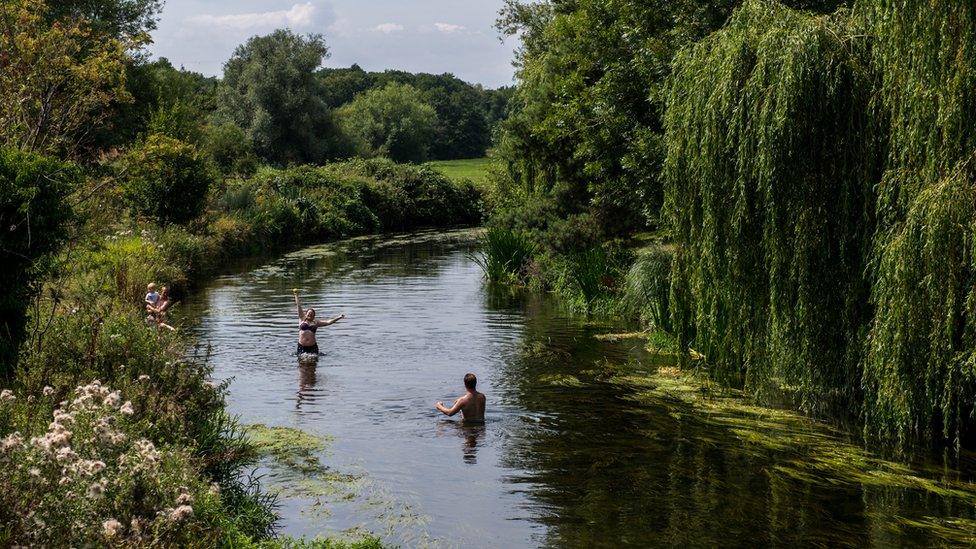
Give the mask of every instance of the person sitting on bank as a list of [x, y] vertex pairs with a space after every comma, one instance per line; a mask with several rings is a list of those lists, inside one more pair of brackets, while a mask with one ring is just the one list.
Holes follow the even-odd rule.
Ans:
[[337, 317], [327, 320], [315, 320], [315, 313], [314, 309], [303, 310], [299, 300], [297, 289], [293, 289], [294, 297], [298, 312], [298, 316], [300, 321], [297, 354], [311, 354], [318, 355], [319, 353], [315, 334], [318, 327], [329, 326], [345, 318], [345, 314], [341, 314]]
[[460, 410], [464, 421], [474, 421], [479, 422], [484, 421], [484, 415], [486, 404], [486, 396], [476, 390], [477, 379], [474, 373], [469, 373], [464, 376], [463, 381], [466, 389], [466, 393], [457, 399], [452, 407], [448, 408], [441, 402], [436, 403], [437, 410], [450, 417], [455, 416]]
[[170, 296], [169, 287], [163, 286], [159, 295], [155, 302], [155, 305], [147, 305], [147, 312], [150, 314], [147, 320], [150, 324], [154, 324], [158, 327], [162, 327], [175, 332], [175, 328], [166, 323], [167, 310], [172, 306], [173, 302]]

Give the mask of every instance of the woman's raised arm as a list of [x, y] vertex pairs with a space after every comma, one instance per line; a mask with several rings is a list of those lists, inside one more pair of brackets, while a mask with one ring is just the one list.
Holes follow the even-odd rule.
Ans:
[[293, 292], [295, 303], [297, 307], [297, 311], [299, 320], [304, 320], [304, 312], [300, 304], [298, 293], [298, 289], [296, 288], [292, 290]]

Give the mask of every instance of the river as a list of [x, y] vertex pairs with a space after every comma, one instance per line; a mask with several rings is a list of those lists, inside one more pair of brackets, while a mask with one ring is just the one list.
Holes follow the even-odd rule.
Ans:
[[[259, 469], [264, 487], [279, 494], [282, 533], [299, 536], [354, 535], [367, 530], [398, 546], [490, 547], [749, 546], [811, 545], [876, 546], [958, 543], [973, 539], [975, 499], [968, 453], [949, 462], [930, 458], [910, 466], [883, 461], [866, 453], [844, 433], [784, 412], [754, 408], [731, 395], [694, 397], [696, 389], [664, 383], [674, 359], [648, 351], [643, 339], [607, 337], [628, 327], [586, 320], [565, 310], [544, 295], [487, 288], [470, 254], [477, 249], [473, 230], [356, 239], [310, 248], [218, 278], [184, 306], [217, 380], [229, 380], [228, 408], [244, 423], [298, 429], [324, 442], [299, 460], [266, 458]], [[290, 290], [296, 286], [321, 319], [345, 312], [347, 319], [317, 332], [323, 355], [315, 363], [299, 363], [294, 355], [298, 324]], [[434, 411], [435, 400], [449, 401], [463, 393], [462, 376], [474, 371], [489, 402], [485, 426], [467, 426]]]

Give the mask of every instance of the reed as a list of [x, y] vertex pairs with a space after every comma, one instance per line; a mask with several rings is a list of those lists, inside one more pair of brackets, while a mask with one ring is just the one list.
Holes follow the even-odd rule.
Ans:
[[517, 281], [522, 278], [525, 267], [531, 259], [534, 251], [534, 245], [520, 233], [502, 227], [492, 227], [486, 230], [481, 240], [480, 252], [472, 255], [472, 259], [481, 267], [484, 272], [486, 279], [492, 282], [508, 281]]

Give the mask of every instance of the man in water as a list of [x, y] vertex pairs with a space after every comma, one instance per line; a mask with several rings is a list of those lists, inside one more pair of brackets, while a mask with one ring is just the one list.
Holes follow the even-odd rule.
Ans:
[[441, 402], [436, 403], [437, 410], [448, 416], [453, 416], [461, 410], [464, 421], [468, 421], [483, 422], [486, 400], [485, 395], [476, 390], [477, 379], [474, 373], [467, 373], [463, 379], [466, 390], [465, 394], [457, 399], [452, 407], [448, 408]]

